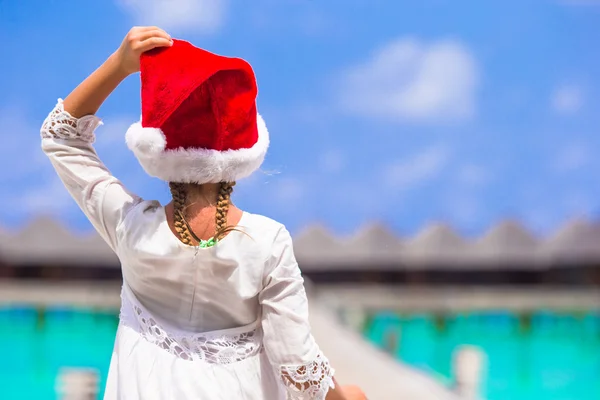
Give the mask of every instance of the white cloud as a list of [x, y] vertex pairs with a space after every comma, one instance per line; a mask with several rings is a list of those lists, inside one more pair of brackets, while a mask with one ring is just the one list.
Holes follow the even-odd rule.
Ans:
[[387, 177], [387, 183], [394, 188], [402, 189], [406, 189], [420, 183], [428, 181], [438, 176], [443, 169], [447, 166], [449, 159], [449, 152], [446, 148], [439, 146], [433, 146], [407, 159], [395, 162], [388, 166], [385, 176]]
[[363, 64], [355, 66], [344, 72], [339, 99], [342, 107], [349, 112], [369, 117], [416, 121], [438, 120], [451, 121], [468, 119], [476, 113], [476, 97], [479, 79], [479, 72], [477, 62], [467, 47], [460, 42], [453, 40], [444, 40], [427, 44], [412, 38], [401, 38], [385, 45], [375, 52], [372, 57]]
[[566, 85], [556, 89], [552, 95], [551, 104], [554, 110], [561, 114], [573, 114], [580, 110], [583, 104], [583, 94], [581, 88], [575, 85]]
[[200, 33], [212, 33], [218, 30], [222, 26], [227, 6], [227, 0], [118, 0], [116, 1], [134, 16], [137, 24], [144, 25], [156, 25], [168, 31], [173, 31], [177, 33], [187, 32]]

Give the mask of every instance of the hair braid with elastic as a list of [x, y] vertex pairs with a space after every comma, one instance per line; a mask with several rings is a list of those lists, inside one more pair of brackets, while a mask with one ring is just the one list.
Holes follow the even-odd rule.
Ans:
[[192, 240], [187, 225], [184, 220], [186, 196], [186, 191], [182, 183], [178, 183], [170, 182], [169, 185], [174, 205], [174, 226], [176, 231], [179, 235], [182, 242], [187, 245], [192, 245]]
[[227, 217], [229, 209], [230, 204], [230, 200], [231, 194], [235, 185], [235, 182], [221, 182], [217, 200], [216, 213], [216, 220], [215, 240], [221, 239], [230, 229], [227, 225]]

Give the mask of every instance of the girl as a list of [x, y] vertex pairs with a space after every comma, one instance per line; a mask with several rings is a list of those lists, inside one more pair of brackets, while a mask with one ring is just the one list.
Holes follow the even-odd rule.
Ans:
[[[240, 399], [361, 399], [365, 396], [355, 388], [335, 386], [334, 371], [309, 332], [307, 300], [301, 275], [293, 254], [291, 237], [285, 227], [273, 220], [237, 209], [229, 200], [235, 181], [251, 174], [262, 164], [269, 142], [266, 126], [256, 111], [256, 81], [251, 67], [243, 60], [218, 56], [174, 39], [157, 27], [140, 27], [131, 29], [118, 50], [49, 114], [41, 129], [43, 151], [48, 155], [62, 182], [102, 237], [118, 255], [122, 265], [123, 281], [121, 314], [105, 392], [105, 399], [235, 400]], [[94, 115], [102, 103], [125, 77], [141, 70], [142, 86], [142, 120], [127, 131], [126, 142], [148, 174], [169, 182], [173, 200], [164, 207], [156, 201], [145, 201], [127, 190], [104, 166], [93, 149], [94, 130], [102, 122]]]

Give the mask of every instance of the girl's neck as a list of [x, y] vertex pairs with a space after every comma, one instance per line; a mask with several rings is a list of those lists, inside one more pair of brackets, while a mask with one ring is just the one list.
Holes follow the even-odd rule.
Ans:
[[[202, 206], [195, 204], [190, 207], [186, 214], [186, 220], [195, 235], [204, 240], [208, 240], [214, 236], [216, 225], [215, 221], [216, 205], [208, 205]], [[228, 225], [232, 226], [236, 226], [242, 218], [243, 211], [231, 204], [229, 208], [227, 219]], [[178, 237], [178, 234], [175, 228], [173, 214], [174, 216], [174, 205], [172, 201], [165, 206], [165, 212], [169, 226], [174, 235]], [[194, 245], [198, 244], [194, 241]]]
[[223, 230], [232, 224], [238, 223], [242, 213], [231, 202], [230, 196], [233, 184], [207, 184], [201, 185], [174, 183], [170, 183], [173, 200], [166, 207], [167, 219], [172, 230], [176, 230], [183, 243], [188, 244], [194, 240], [206, 240], [216, 235], [222, 238]]
[[191, 218], [199, 214], [203, 214], [205, 212], [213, 212], [217, 205], [218, 196], [220, 188], [220, 184], [204, 184], [200, 185], [194, 184], [185, 184], [186, 202], [185, 209], [185, 213]]

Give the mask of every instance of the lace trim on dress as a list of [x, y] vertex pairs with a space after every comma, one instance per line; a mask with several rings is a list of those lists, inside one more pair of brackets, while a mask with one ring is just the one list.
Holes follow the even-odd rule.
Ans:
[[139, 328], [139, 332], [144, 339], [167, 351], [179, 358], [190, 361], [199, 360], [214, 364], [229, 364], [241, 361], [258, 353], [261, 347], [261, 337], [256, 329], [238, 333], [226, 333], [219, 331], [197, 334], [186, 332], [176, 332], [172, 329], [167, 330], [153, 318], [151, 314], [140, 305], [132, 302], [127, 294], [122, 291], [122, 305], [120, 319], [123, 324], [133, 329]]
[[47, 117], [44, 122], [41, 129], [41, 134], [42, 138], [67, 139], [78, 139], [89, 143], [93, 143], [95, 139], [94, 130], [102, 124], [101, 119], [94, 115], [89, 115], [78, 118], [73, 117], [68, 112], [64, 110], [63, 100], [59, 98], [57, 104]]
[[329, 361], [320, 351], [314, 361], [308, 364], [292, 366], [281, 366], [281, 376], [288, 393], [288, 399], [299, 400], [324, 400], [326, 395], [331, 388], [334, 388], [333, 376], [335, 371], [330, 365]]

